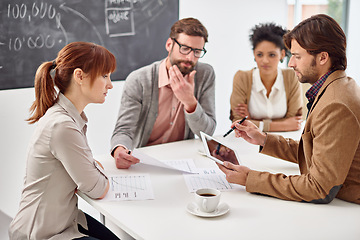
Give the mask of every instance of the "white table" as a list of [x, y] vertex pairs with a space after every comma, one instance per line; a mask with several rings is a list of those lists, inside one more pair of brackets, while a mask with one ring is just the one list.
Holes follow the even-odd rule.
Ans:
[[[214, 218], [203, 218], [192, 215], [186, 211], [186, 206], [193, 200], [194, 194], [189, 192], [183, 176], [180, 172], [139, 164], [127, 170], [117, 170], [111, 156], [101, 156], [96, 159], [101, 161], [108, 173], [128, 174], [149, 173], [155, 194], [155, 200], [110, 202], [104, 202], [93, 200], [81, 195], [87, 202], [98, 210], [105, 217], [106, 225], [116, 233], [122, 235], [122, 239], [128, 238], [153, 240], [202, 239], [302, 239], [360, 239], [360, 206], [336, 199], [329, 204], [324, 205], [287, 201], [274, 198], [247, 193], [244, 188], [228, 192], [222, 192], [221, 202], [227, 203], [230, 207], [230, 211], [225, 215]], [[258, 147], [249, 144], [241, 139], [236, 139], [232, 134], [224, 140], [236, 149], [243, 164], [257, 170], [264, 170], [272, 172], [282, 172], [286, 174], [298, 174], [297, 165], [270, 157], [258, 153]], [[197, 167], [217, 167], [212, 161], [197, 152], [203, 147], [201, 141], [196, 139], [142, 148], [145, 153], [160, 160], [193, 158]], [[297, 137], [299, 133], [288, 133]], [[120, 233], [125, 230], [126, 236]]]

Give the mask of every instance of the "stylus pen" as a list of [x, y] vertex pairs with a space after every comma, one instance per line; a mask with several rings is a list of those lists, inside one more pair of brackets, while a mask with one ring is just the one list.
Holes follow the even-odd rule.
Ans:
[[[234, 127], [231, 128], [228, 132], [223, 135], [223, 137], [225, 137], [229, 135], [234, 129], [236, 129], [235, 125]], [[238, 122], [238, 124], [242, 124], [247, 118], [249, 116], [245, 116], [242, 120]]]

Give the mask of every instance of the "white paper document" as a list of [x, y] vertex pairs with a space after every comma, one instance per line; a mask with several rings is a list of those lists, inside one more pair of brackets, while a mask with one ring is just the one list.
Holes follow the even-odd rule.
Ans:
[[153, 190], [151, 183], [149, 174], [140, 174], [136, 175], [108, 175], [110, 186], [109, 190], [107, 194], [101, 201], [113, 201], [136, 200], [143, 200], [154, 199], [154, 195]]
[[226, 191], [235, 189], [236, 187], [228, 182], [226, 179], [225, 175], [218, 169], [198, 169], [199, 174], [183, 174], [187, 186], [190, 192], [194, 192], [199, 189], [204, 188], [212, 188], [217, 189], [221, 191]]
[[132, 155], [140, 160], [140, 163], [166, 168], [180, 171], [188, 173], [196, 173], [198, 172], [193, 160], [192, 159], [188, 159], [172, 160], [160, 161], [154, 158], [149, 156], [137, 149], [133, 149]]

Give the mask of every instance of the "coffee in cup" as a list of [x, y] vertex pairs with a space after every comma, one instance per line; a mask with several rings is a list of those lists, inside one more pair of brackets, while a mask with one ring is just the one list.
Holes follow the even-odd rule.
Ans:
[[215, 211], [220, 201], [221, 192], [219, 190], [215, 189], [207, 188], [203, 188], [205, 189], [198, 189], [195, 193], [195, 201], [201, 211], [209, 213]]

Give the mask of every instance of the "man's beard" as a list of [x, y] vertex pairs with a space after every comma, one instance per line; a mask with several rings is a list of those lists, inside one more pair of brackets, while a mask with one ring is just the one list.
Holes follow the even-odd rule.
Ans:
[[[171, 65], [176, 65], [179, 69], [180, 71], [183, 75], [184, 76], [190, 73], [194, 70], [195, 64], [194, 62], [190, 61], [176, 60], [172, 60], [170, 57], [170, 61]], [[180, 64], [183, 63], [188, 63], [192, 65], [189, 67], [184, 67]]]
[[295, 71], [299, 72], [301, 76], [298, 76], [299, 81], [302, 83], [308, 83], [312, 84], [316, 82], [319, 79], [318, 72], [317, 73], [315, 69], [316, 63], [316, 62], [314, 58], [311, 64], [309, 69], [307, 69], [307, 71], [302, 73], [296, 70], [298, 69], [294, 68]]

